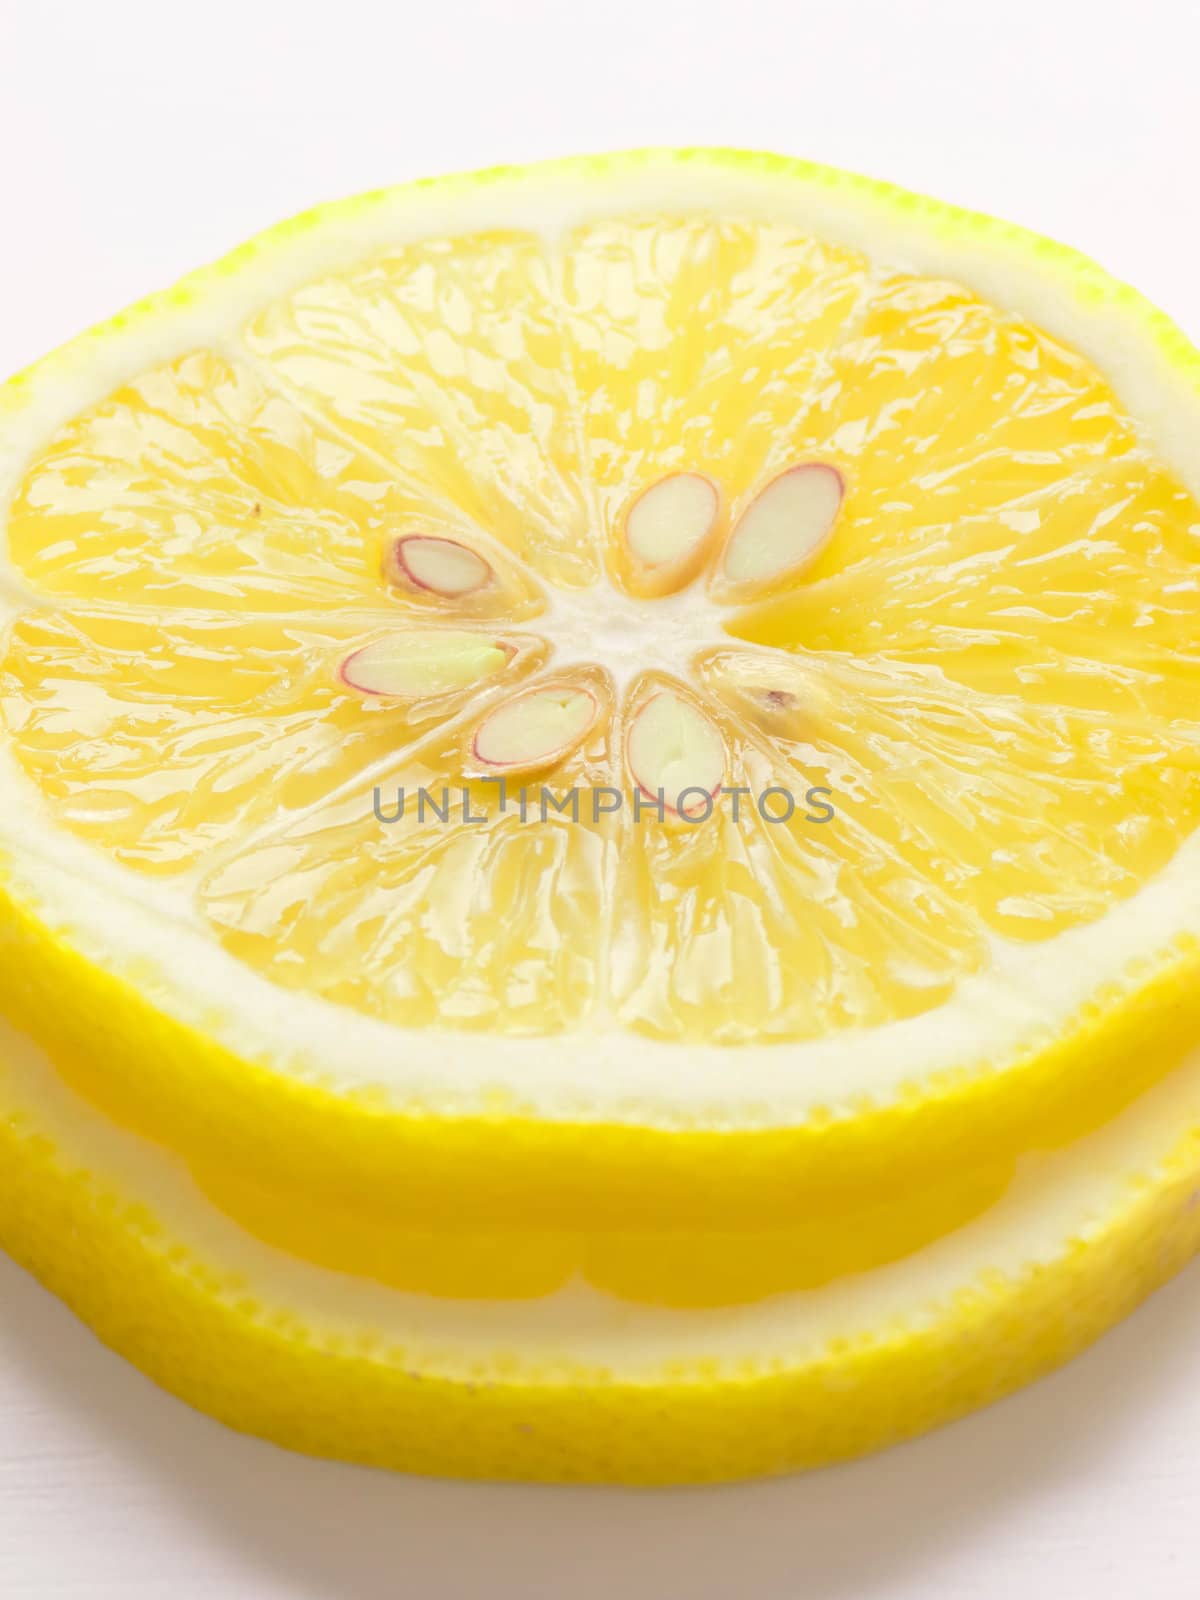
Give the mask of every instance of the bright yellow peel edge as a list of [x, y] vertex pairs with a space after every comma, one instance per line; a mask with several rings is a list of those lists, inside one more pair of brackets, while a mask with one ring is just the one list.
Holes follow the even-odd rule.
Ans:
[[992, 1402], [1070, 1359], [1184, 1265], [1200, 1245], [1200, 1126], [1178, 1138], [1163, 1159], [1121, 1185], [1121, 1203], [1068, 1239], [1055, 1259], [1034, 1261], [1015, 1274], [986, 1269], [942, 1300], [866, 1335], [832, 1339], [818, 1356], [791, 1362], [787, 1350], [764, 1350], [761, 1359], [683, 1361], [631, 1377], [583, 1361], [542, 1371], [502, 1355], [478, 1371], [448, 1372], [366, 1327], [359, 1336], [321, 1331], [280, 1298], [172, 1232], [149, 1199], [120, 1190], [51, 1124], [40, 1120], [0, 1068], [0, 1245], [77, 1313], [104, 1341], [169, 1392], [234, 1428], [304, 1453], [410, 1472], [496, 1480], [654, 1484], [725, 1481], [827, 1464], [901, 1441]]

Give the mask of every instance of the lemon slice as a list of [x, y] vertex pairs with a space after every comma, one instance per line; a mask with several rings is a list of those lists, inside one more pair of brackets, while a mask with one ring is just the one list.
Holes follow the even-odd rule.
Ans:
[[[11, 1025], [0, 1237], [133, 1359], [200, 1406], [299, 1448], [443, 1472], [655, 1480], [776, 1470], [867, 1448], [962, 1411], [1061, 1359], [1131, 1304], [1191, 1249], [1200, 957], [1199, 357], [1157, 312], [1066, 249], [867, 181], [762, 156], [651, 153], [446, 181], [323, 208], [57, 353], [0, 391], [4, 652], [0, 664], [0, 1004]], [[967, 1341], [972, 1361], [932, 1381]]]

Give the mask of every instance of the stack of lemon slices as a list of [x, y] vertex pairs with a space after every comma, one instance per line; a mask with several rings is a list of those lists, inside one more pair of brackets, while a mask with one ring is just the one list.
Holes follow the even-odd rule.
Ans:
[[0, 391], [0, 1012], [0, 1243], [158, 1383], [232, 1425], [302, 1450], [398, 1468], [473, 1476], [657, 1482], [776, 1472], [874, 1449], [986, 1402], [1071, 1355], [1179, 1266], [1200, 1238], [1200, 358], [1163, 317], [1079, 256], [1008, 227], [857, 178], [770, 157], [691, 151], [622, 156], [410, 186], [303, 216], [53, 355]]

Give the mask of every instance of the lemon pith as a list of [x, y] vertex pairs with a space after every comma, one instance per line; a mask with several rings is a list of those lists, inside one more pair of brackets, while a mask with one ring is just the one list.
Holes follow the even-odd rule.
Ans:
[[[292, 226], [11, 384], [0, 401], [11, 605], [3, 678], [3, 1011], [42, 1043], [79, 1112], [171, 1150], [196, 1205], [255, 1244], [263, 1303], [282, 1259], [448, 1307], [467, 1299], [547, 1311], [578, 1282], [649, 1319], [790, 1309], [802, 1331], [813, 1297], [961, 1248], [965, 1286], [990, 1264], [971, 1244], [1041, 1149], [1056, 1194], [1084, 1151], [1192, 1071], [1200, 894], [1194, 682], [1197, 357], [1168, 325], [1092, 267], [1016, 232], [817, 168], [716, 154], [635, 156], [403, 192]], [[1063, 1357], [1166, 1272], [1125, 1269], [1108, 1298], [1052, 1337], [1046, 1318], [1117, 1271], [1127, 1226], [1116, 1203], [1100, 1248], [1059, 1237], [1060, 1295], [1025, 1285], [978, 1309], [979, 1371], [901, 1410], [836, 1426], [824, 1412], [752, 1449], [731, 1442], [759, 1406], [806, 1396], [783, 1313], [751, 1360], [779, 1368], [779, 1388], [703, 1354], [704, 1382], [633, 1364], [599, 1385], [635, 1421], [651, 1393], [671, 1403], [661, 1444], [506, 1452], [516, 1405], [577, 1426], [594, 1399], [568, 1338], [565, 1386], [514, 1380], [460, 1451], [411, 1445], [412, 1410], [377, 1371], [395, 1415], [378, 1429], [306, 1430], [295, 1388], [251, 1407], [237, 1384], [212, 1401], [185, 1349], [130, 1352], [161, 1379], [222, 1416], [302, 1447], [436, 1470], [650, 1479], [765, 1471], [865, 1448], [966, 1408]], [[381, 827], [370, 794], [447, 781], [546, 765], [559, 788], [696, 779], [702, 796], [786, 784], [834, 796], [835, 825], [679, 814], [660, 827], [597, 819]], [[1179, 1124], [1142, 1164], [1114, 1160], [1170, 1266], [1190, 1248], [1190, 1147]], [[40, 1243], [23, 1249], [28, 1199], [55, 1169], [18, 1142], [4, 1238], [121, 1346], [119, 1327]], [[713, 487], [692, 544], [627, 543], [631, 506], [683, 472]], [[789, 502], [813, 520], [798, 567], [760, 504], [796, 467], [834, 472]], [[933, 1347], [904, 1335], [861, 1392], [925, 1382]], [[316, 1398], [369, 1394], [371, 1376], [310, 1352], [301, 1366]], [[1023, 1358], [1005, 1373], [987, 1364], [1013, 1307], [1042, 1302]], [[115, 1225], [98, 1243], [165, 1303], [177, 1291]], [[213, 1305], [214, 1322], [255, 1370], [262, 1333]]]

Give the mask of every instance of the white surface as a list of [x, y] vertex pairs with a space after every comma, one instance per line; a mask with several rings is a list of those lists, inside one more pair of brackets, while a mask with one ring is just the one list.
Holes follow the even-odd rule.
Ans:
[[[987, 8], [966, 0], [807, 4], [804, 0], [606, 0], [595, 8], [559, 0], [439, 0], [415, 13], [401, 1], [310, 8], [210, 0], [192, 11], [159, 4], [68, 5], [0, 0], [0, 369], [7, 371], [280, 217], [322, 199], [440, 170], [645, 143], [726, 143], [777, 149], [871, 172], [1047, 231], [1094, 254], [1200, 334], [1199, 14], [1190, 1], [1012, 0]], [[652, 1495], [478, 1488], [404, 1480], [304, 1461], [232, 1436], [154, 1391], [9, 1264], [0, 1261], [0, 1596], [84, 1600], [381, 1600], [405, 1593], [421, 1600], [730, 1600], [1012, 1600], [1193, 1600], [1200, 1586], [1200, 1269], [1193, 1270], [1067, 1371], [985, 1414], [872, 1462], [789, 1482], [728, 1490]]]

